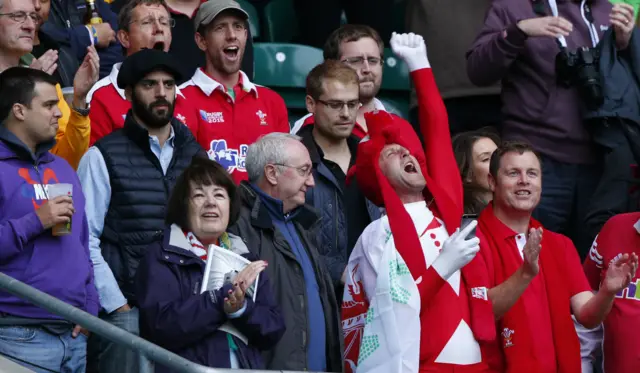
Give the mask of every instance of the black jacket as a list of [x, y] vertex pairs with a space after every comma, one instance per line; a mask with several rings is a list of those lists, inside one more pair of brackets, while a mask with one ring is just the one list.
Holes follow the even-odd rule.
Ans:
[[[306, 297], [303, 301], [295, 294], [305, 294], [305, 282], [302, 269], [284, 236], [275, 228], [268, 211], [254, 191], [245, 181], [238, 187], [242, 204], [239, 220], [229, 231], [241, 237], [251, 252], [269, 263], [266, 272], [272, 283], [276, 301], [282, 311], [286, 326], [286, 331], [280, 342], [271, 350], [264, 353], [268, 370], [307, 370], [307, 349], [306, 338], [308, 327]], [[342, 335], [338, 304], [335, 297], [330, 276], [318, 253], [315, 243], [315, 232], [319, 217], [311, 207], [305, 205], [295, 218], [295, 224], [299, 235], [308, 252], [314, 266], [326, 323], [326, 336], [327, 372], [342, 372]]]
[[598, 46], [600, 58], [598, 67], [604, 95], [604, 102], [598, 109], [585, 113], [586, 123], [599, 152], [603, 171], [585, 218], [585, 241], [578, 245], [582, 258], [586, 257], [588, 248], [606, 221], [614, 215], [637, 210], [640, 197], [637, 190], [633, 193], [635, 181], [631, 165], [637, 164], [640, 156], [640, 32], [634, 29], [628, 48], [619, 52], [616, 46], [614, 28], [610, 28], [604, 35]]
[[189, 129], [176, 119], [172, 119], [171, 124], [174, 130], [174, 150], [172, 159], [165, 175], [159, 161], [150, 148], [148, 132], [137, 123], [129, 111], [123, 128], [112, 133], [99, 140], [95, 145], [100, 151], [103, 157], [108, 171], [111, 187], [111, 198], [105, 218], [103, 232], [100, 238], [102, 255], [112, 271], [123, 293], [130, 305], [136, 305], [134, 279], [139, 262], [149, 246], [153, 243], [161, 241], [165, 227], [166, 203], [178, 177], [191, 162], [194, 156], [206, 156]]

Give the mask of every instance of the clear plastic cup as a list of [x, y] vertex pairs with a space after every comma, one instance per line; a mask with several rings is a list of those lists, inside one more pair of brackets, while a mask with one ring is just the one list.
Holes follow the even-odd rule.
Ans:
[[[72, 184], [61, 183], [57, 184], [49, 184], [47, 187], [47, 191], [48, 199], [51, 200], [57, 197], [62, 196], [67, 196], [72, 198], [73, 186]], [[72, 225], [71, 220], [67, 223], [63, 223], [57, 224], [52, 228], [52, 232], [53, 236], [62, 236], [67, 235], [71, 233]]]

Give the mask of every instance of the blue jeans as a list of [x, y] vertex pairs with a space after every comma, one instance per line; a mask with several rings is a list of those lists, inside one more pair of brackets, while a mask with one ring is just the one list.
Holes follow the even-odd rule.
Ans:
[[86, 365], [86, 355], [87, 337], [82, 334], [75, 338], [71, 337], [72, 329], [60, 335], [56, 335], [38, 327], [24, 326], [0, 326], [0, 354], [20, 365], [39, 373], [57, 372], [62, 373], [84, 373]]
[[[100, 373], [153, 373], [153, 367], [152, 362], [143, 355], [133, 350], [96, 335], [94, 335], [91, 341], [93, 349], [97, 351], [97, 358]], [[110, 323], [135, 335], [139, 336], [139, 310], [132, 307], [131, 311], [123, 312], [114, 312], [110, 314], [100, 314], [100, 318]]]

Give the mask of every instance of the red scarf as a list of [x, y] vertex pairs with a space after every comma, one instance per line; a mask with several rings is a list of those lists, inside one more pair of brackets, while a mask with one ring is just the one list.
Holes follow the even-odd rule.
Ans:
[[[554, 248], [563, 246], [562, 236], [546, 230], [543, 235], [542, 248], [539, 261], [540, 269], [538, 276], [544, 276], [547, 301], [539, 307], [548, 307], [551, 321], [552, 336], [554, 341], [558, 373], [581, 373], [580, 346], [571, 316], [569, 291], [562, 276], [564, 263], [559, 263], [554, 254]], [[541, 300], [533, 298], [535, 294], [525, 292], [497, 324], [502, 345], [496, 345], [494, 352], [500, 361], [491, 361], [491, 363], [499, 364], [505, 373], [539, 373], [540, 369], [531, 332], [528, 312], [536, 312], [536, 309], [526, 309], [525, 304], [538, 304]], [[479, 226], [481, 242], [481, 252], [486, 262], [492, 264], [493, 273], [489, 273], [497, 285], [503, 283], [521, 266], [522, 260], [515, 239], [517, 233], [511, 230], [494, 215], [492, 203], [483, 210], [479, 218]], [[531, 217], [529, 228], [538, 228], [542, 225]], [[540, 325], [541, 328], [548, 328], [548, 325]]]
[[[431, 69], [422, 69], [411, 73], [418, 94], [421, 131], [425, 140], [424, 150], [415, 130], [407, 121], [383, 111], [376, 111], [365, 114], [369, 133], [359, 144], [356, 164], [349, 170], [348, 178], [356, 177], [362, 193], [377, 206], [385, 206], [396, 248], [406, 263], [414, 279], [423, 278], [418, 287], [421, 297], [423, 310], [427, 309], [430, 301], [435, 295], [428, 290], [440, 291], [442, 287], [426, 289], [433, 282], [446, 283], [433, 268], [428, 271], [419, 237], [412, 220], [399, 197], [379, 167], [380, 153], [385, 145], [396, 144], [403, 146], [417, 159], [426, 182], [426, 187], [423, 193], [426, 201], [434, 200], [429, 207], [435, 215], [443, 220], [450, 235], [460, 226], [463, 209], [462, 182], [456, 164], [450, 139], [447, 114], [435, 82]], [[494, 321], [492, 307], [486, 296], [487, 281], [483, 264], [478, 257], [461, 270], [463, 285], [468, 291], [471, 315], [471, 328], [477, 341], [493, 341], [495, 337]], [[454, 335], [457, 325], [439, 325], [442, 334]], [[343, 319], [349, 319], [354, 311], [352, 305], [345, 304]], [[359, 340], [346, 340], [345, 344], [359, 344]], [[421, 356], [426, 355], [426, 344], [422, 343]], [[428, 330], [423, 330], [422, 337], [428, 337]], [[439, 351], [445, 347], [446, 339], [439, 347]]]

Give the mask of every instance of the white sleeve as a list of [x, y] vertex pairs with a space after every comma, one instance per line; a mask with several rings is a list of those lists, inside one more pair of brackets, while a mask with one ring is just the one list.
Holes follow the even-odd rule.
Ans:
[[[384, 237], [384, 225], [381, 219], [372, 223], [367, 227], [359, 238], [350, 256], [347, 268], [347, 285], [352, 285], [356, 282], [360, 281], [363, 287], [367, 301], [369, 301], [371, 295], [375, 294], [377, 275], [377, 270], [385, 244]], [[345, 299], [352, 299], [348, 292], [350, 291], [349, 286], [345, 286]]]
[[596, 358], [602, 354], [601, 348], [603, 337], [603, 327], [600, 325], [592, 329], [588, 329], [578, 323], [574, 316], [572, 316], [573, 320], [580, 343], [582, 368], [582, 373], [594, 373], [593, 365], [596, 360]]

